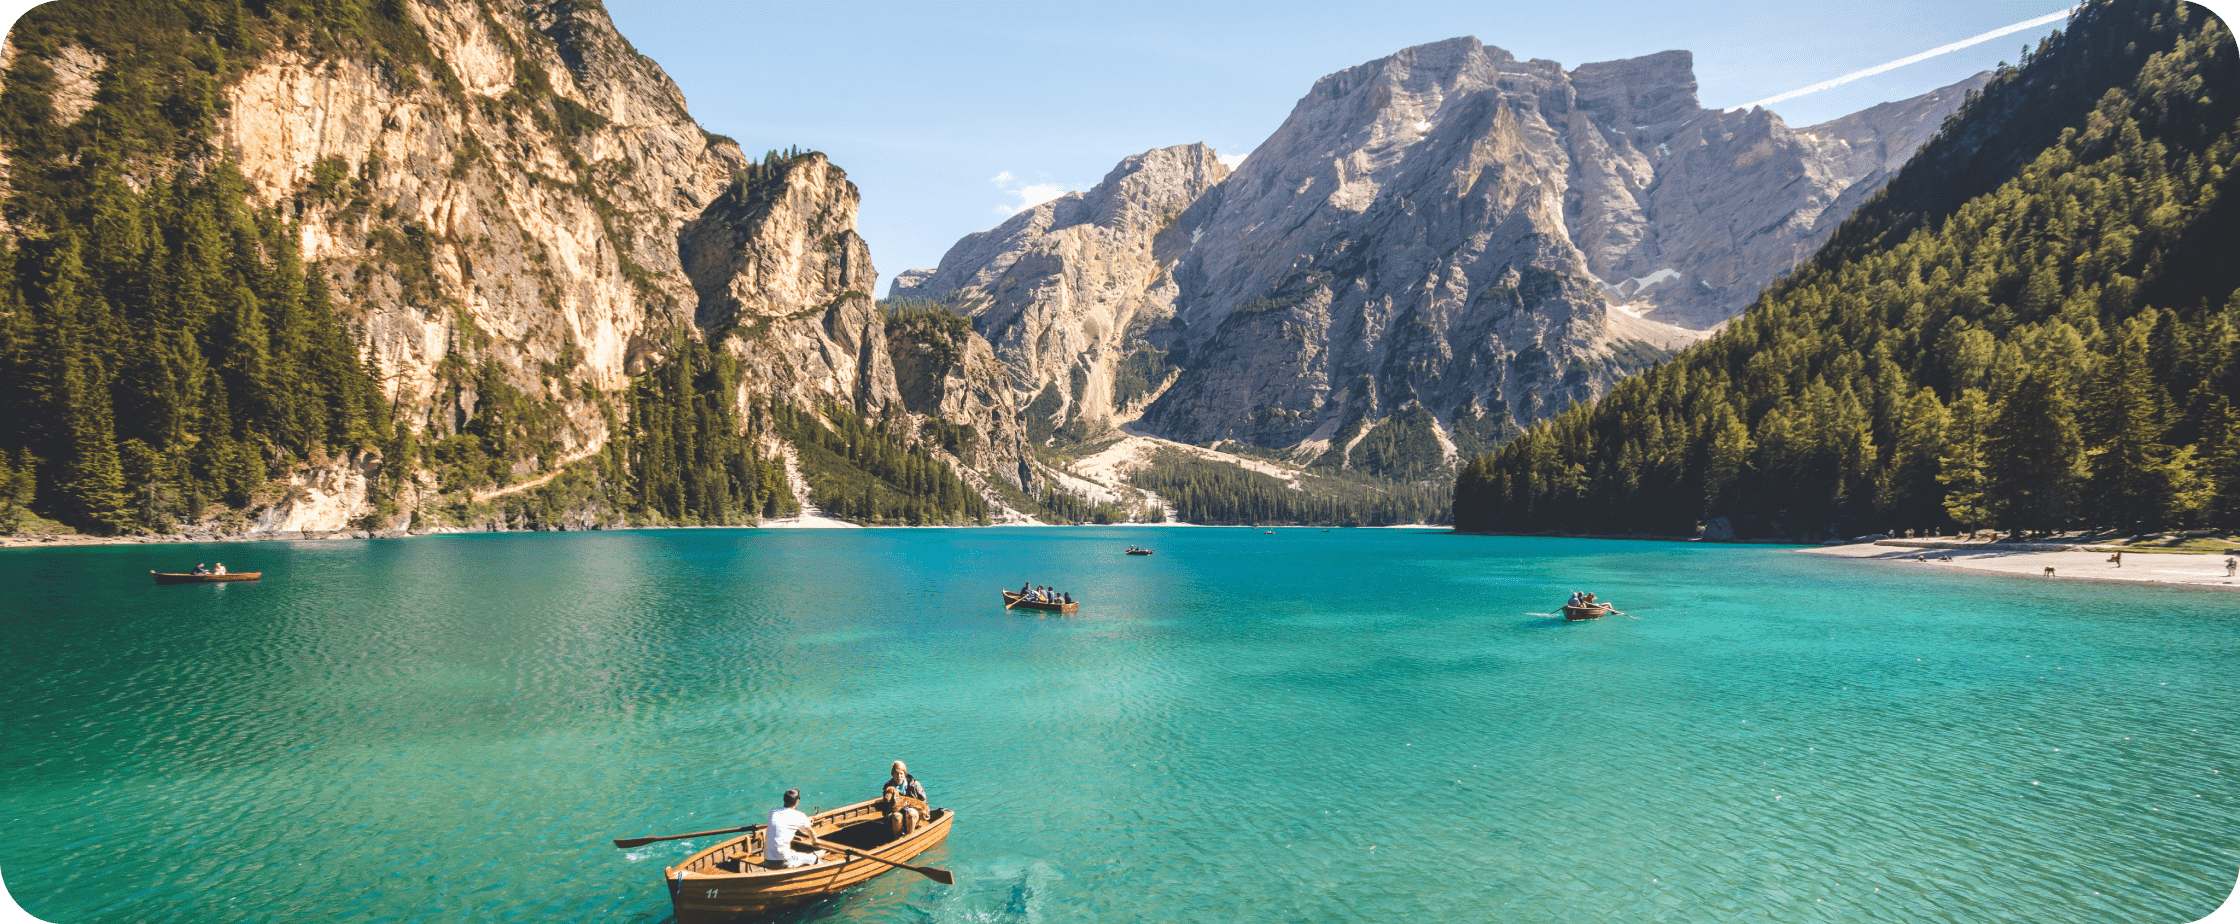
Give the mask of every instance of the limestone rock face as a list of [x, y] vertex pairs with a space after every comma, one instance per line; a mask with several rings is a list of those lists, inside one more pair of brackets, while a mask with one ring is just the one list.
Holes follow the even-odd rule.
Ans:
[[[350, 57], [312, 57], [299, 50], [276, 51], [227, 88], [221, 143], [248, 179], [258, 205], [284, 207], [301, 223], [304, 258], [323, 261], [340, 304], [367, 331], [374, 359], [405, 418], [441, 434], [454, 428], [466, 409], [445, 405], [436, 367], [455, 352], [472, 362], [494, 357], [531, 396], [561, 398], [579, 394], [575, 382], [610, 391], [658, 360], [673, 338], [692, 325], [697, 296], [678, 259], [677, 234], [722, 192], [745, 160], [732, 144], [706, 136], [685, 112], [682, 94], [654, 64], [631, 51], [596, 5], [550, 2], [490, 13], [474, 0], [423, 0], [408, 6], [448, 74]], [[570, 397], [568, 449], [605, 440], [603, 422], [588, 402]], [[557, 104], [507, 96], [526, 72], [549, 84]], [[312, 185], [322, 166], [345, 179], [324, 195]]]
[[1099, 430], [1135, 417], [1156, 383], [1141, 374], [1121, 382], [1121, 366], [1149, 330], [1169, 322], [1178, 290], [1166, 270], [1189, 242], [1183, 213], [1228, 175], [1228, 170], [1204, 144], [1192, 144], [1152, 150], [1123, 160], [1093, 189], [1068, 194], [1017, 214], [995, 229], [962, 238], [932, 271], [911, 271], [895, 279], [890, 295], [944, 298], [970, 317], [1004, 362], [1022, 402], [1047, 425], [1076, 419]]
[[[280, 48], [265, 54], [226, 88], [220, 145], [240, 166], [257, 206], [279, 208], [301, 226], [303, 258], [324, 268], [341, 309], [364, 333], [401, 419], [437, 438], [456, 432], [476, 405], [475, 387], [444, 371], [493, 361], [525, 395], [559, 403], [567, 420], [556, 458], [529, 460], [520, 476], [587, 455], [610, 438], [599, 398], [660, 363], [680, 337], [718, 339], [742, 361], [741, 402], [788, 402], [810, 410], [835, 402], [876, 419], [907, 412], [875, 292], [877, 273], [855, 223], [861, 195], [842, 170], [815, 152], [756, 165], [693, 121], [674, 82], [624, 40], [597, 3], [546, 0], [508, 8], [485, 0], [412, 0], [408, 12], [428, 38], [433, 63], [414, 64]], [[940, 369], [905, 351], [932, 396], [922, 406], [973, 426], [981, 441], [967, 454], [1017, 478], [1018, 429], [1012, 393], [984, 340]], [[303, 472], [262, 528], [330, 530], [365, 512], [362, 472]]]
[[[947, 299], [972, 316], [1011, 370], [1030, 421], [1136, 422], [1140, 431], [1187, 442], [1232, 439], [1350, 465], [1353, 449], [1376, 423], [1420, 406], [1436, 421], [1440, 448], [1451, 456], [1605, 390], [1617, 377], [1740, 312], [1762, 287], [1808, 253], [1941, 123], [1979, 79], [1796, 132], [1770, 111], [1718, 112], [1701, 107], [1687, 51], [1565, 68], [1459, 38], [1408, 49], [1320, 79], [1277, 130], [1225, 179], [1195, 146], [1155, 150], [1123, 162], [1104, 183], [960, 240], [935, 270], [905, 272], [892, 293]], [[1123, 378], [1165, 374], [1140, 408], [1109, 397]]]
[[1643, 58], [1583, 65], [1571, 73], [1580, 100], [1572, 154], [1574, 191], [1566, 209], [1576, 241], [1613, 299], [1632, 313], [1690, 328], [1709, 328], [1739, 313], [1765, 285], [1819, 247], [1844, 217], [1882, 185], [1990, 74], [1797, 131], [1769, 111], [1713, 111], [1698, 106], [1687, 52], [1666, 52]]
[[736, 183], [677, 234], [676, 243], [685, 271], [697, 292], [696, 324], [713, 332], [737, 328], [742, 335], [725, 341], [744, 362], [746, 391], [811, 406], [830, 400], [849, 405], [860, 413], [877, 415], [899, 399], [880, 314], [872, 301], [877, 276], [866, 244], [853, 227], [861, 193], [824, 155], [812, 153], [763, 170], [774, 175]]

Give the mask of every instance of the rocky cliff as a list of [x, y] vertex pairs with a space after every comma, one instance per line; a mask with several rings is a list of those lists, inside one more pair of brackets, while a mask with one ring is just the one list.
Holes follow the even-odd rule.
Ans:
[[[492, 515], [474, 506], [549, 482], [561, 466], [596, 454], [632, 429], [632, 378], [662, 366], [690, 339], [730, 354], [728, 402], [749, 422], [755, 407], [782, 404], [816, 415], [829, 406], [871, 421], [937, 456], [1020, 481], [1018, 413], [988, 344], [969, 333], [954, 351], [889, 341], [868, 245], [854, 230], [860, 192], [822, 154], [790, 152], [756, 160], [695, 124], [675, 83], [620, 36], [596, 0], [549, 0], [514, 6], [478, 0], [420, 0], [314, 13], [182, 1], [134, 24], [143, 33], [102, 46], [101, 17], [64, 3], [27, 20], [38, 34], [28, 65], [8, 46], [10, 99], [41, 98], [15, 139], [79, 131], [101, 83], [120, 79], [113, 62], [185, 73], [185, 93], [159, 111], [186, 110], [175, 146], [125, 160], [114, 168], [132, 190], [182, 177], [239, 173], [238, 209], [279, 225], [300, 264], [322, 279], [406, 440], [351, 447], [293, 446], [252, 431], [240, 439], [280, 468], [263, 488], [243, 488], [253, 530], [392, 529], [443, 504], [451, 519]], [[760, 452], [792, 459], [794, 451], [763, 422]], [[565, 519], [592, 523], [620, 515], [593, 502]], [[951, 445], [934, 448], [918, 433], [941, 416]], [[155, 452], [186, 455], [211, 441], [190, 435]], [[617, 456], [599, 477], [612, 484], [626, 463]], [[0, 178], [21, 165], [0, 159]]]
[[1153, 150], [1121, 161], [1098, 185], [1024, 210], [992, 230], [966, 236], [946, 255], [938, 268], [897, 279], [890, 292], [897, 296], [935, 295], [970, 317], [1008, 367], [1011, 382], [1038, 432], [1075, 421], [1096, 432], [1134, 416], [1170, 375], [1158, 358], [1171, 344], [1167, 332], [1179, 291], [1168, 270], [1189, 243], [1190, 227], [1182, 223], [1184, 212], [1229, 174], [1210, 147], [1194, 144]]
[[1364, 439], [1406, 443], [1446, 457], [1485, 449], [1526, 423], [1599, 393], [1617, 378], [1740, 311], [1760, 288], [1810, 251], [1942, 121], [1977, 80], [1796, 132], [1770, 111], [1716, 112], [1698, 104], [1690, 54], [1679, 51], [1567, 69], [1460, 38], [1409, 49], [1319, 80], [1282, 125], [1226, 179], [1199, 146], [1159, 149], [1125, 161], [1105, 182], [958, 242], [937, 269], [898, 276], [893, 293], [948, 300], [972, 316], [1013, 371], [1022, 404], [1087, 433], [1141, 416], [1138, 430], [1193, 443], [1223, 439], [1292, 450], [1294, 459], [1351, 467]]

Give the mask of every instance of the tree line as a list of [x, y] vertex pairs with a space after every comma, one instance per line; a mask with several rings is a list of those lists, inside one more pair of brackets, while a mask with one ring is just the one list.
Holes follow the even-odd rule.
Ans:
[[782, 403], [768, 408], [776, 432], [794, 446], [811, 492], [810, 501], [829, 515], [861, 523], [904, 525], [986, 525], [990, 517], [989, 503], [925, 446], [891, 432], [894, 428], [876, 425], [844, 406], [826, 405], [819, 416]]
[[1157, 493], [1174, 507], [1176, 519], [1183, 522], [1216, 525], [1282, 524], [1344, 526], [1373, 526], [1439, 522], [1447, 516], [1447, 497], [1442, 489], [1400, 482], [1371, 484], [1305, 476], [1313, 480], [1309, 490], [1296, 489], [1281, 479], [1233, 465], [1189, 457], [1172, 451], [1156, 454], [1149, 465], [1128, 475], [1130, 484]]
[[1968, 199], [1909, 176], [1943, 156], [1930, 149], [1838, 231], [1833, 245], [1771, 288], [1724, 332], [1589, 405], [1578, 405], [1464, 467], [1454, 487], [1456, 526], [1476, 531], [1693, 534], [1700, 524], [1725, 517], [1738, 537], [1809, 537], [1914, 530], [2240, 527], [2240, 204], [2232, 197], [2240, 145], [2240, 75], [2229, 30], [2199, 8], [2171, 2], [2099, 0], [1961, 109], [1939, 134], [1998, 148], [2001, 117], [2038, 111], [2036, 96], [2085, 93], [2094, 102], [2033, 155]]

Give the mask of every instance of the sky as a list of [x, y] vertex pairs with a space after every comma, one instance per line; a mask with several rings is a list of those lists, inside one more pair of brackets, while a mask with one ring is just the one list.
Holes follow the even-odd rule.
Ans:
[[[1703, 105], [1724, 108], [1766, 99], [2066, 9], [2074, 0], [1901, 0], [1871, 4], [1822, 0], [1491, 2], [1141, 2], [1089, 5], [1000, 2], [766, 2], [762, 0], [606, 0], [621, 33], [675, 78], [704, 127], [734, 137], [750, 153], [796, 145], [823, 151], [845, 170], [864, 195], [859, 224], [885, 286], [902, 269], [933, 267], [960, 236], [993, 227], [1024, 204], [1094, 185], [1123, 158], [1156, 147], [1202, 141], [1228, 157], [1246, 154], [1281, 124], [1297, 100], [1323, 75], [1425, 43], [1468, 34], [1523, 59], [1545, 58], [1569, 67], [1675, 49], [1692, 50]], [[1947, 85], [2008, 61], [2062, 24], [2059, 20], [1767, 106], [1799, 127]]]

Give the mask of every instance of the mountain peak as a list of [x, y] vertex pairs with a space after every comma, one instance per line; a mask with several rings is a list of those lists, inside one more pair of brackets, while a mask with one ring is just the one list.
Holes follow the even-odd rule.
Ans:
[[1582, 64], [1568, 74], [1577, 94], [1577, 106], [1592, 113], [1607, 124], [1621, 127], [1650, 126], [1683, 120], [1702, 112], [1690, 50], [1670, 50], [1633, 58]]

